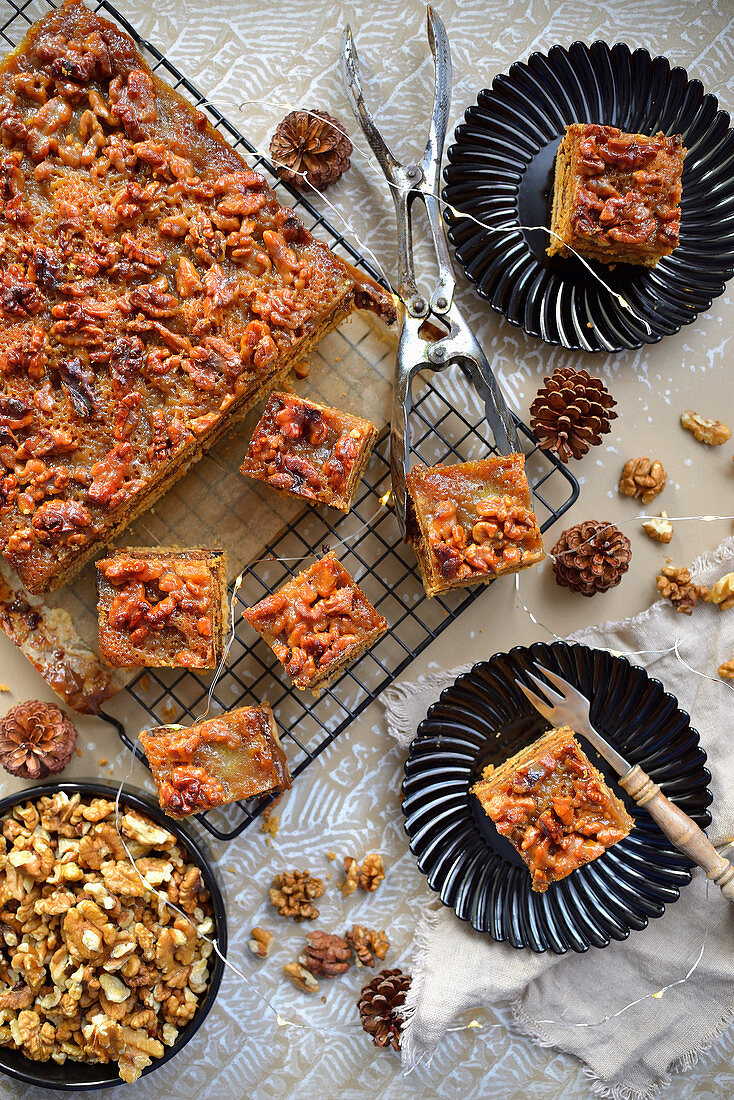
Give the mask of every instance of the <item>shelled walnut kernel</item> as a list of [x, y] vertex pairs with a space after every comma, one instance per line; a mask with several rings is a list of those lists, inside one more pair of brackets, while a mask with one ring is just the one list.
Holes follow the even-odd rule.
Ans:
[[281, 873], [275, 877], [269, 893], [271, 903], [281, 915], [299, 922], [305, 919], [314, 919], [319, 916], [319, 911], [312, 903], [313, 899], [320, 898], [325, 892], [325, 882], [311, 875], [309, 871], [296, 871]]
[[724, 423], [720, 421], [706, 418], [691, 410], [687, 410], [681, 414], [680, 420], [682, 427], [691, 432], [697, 441], [710, 445], [721, 445], [729, 440], [732, 434], [731, 429]]
[[272, 933], [259, 927], [252, 928], [250, 940], [248, 942], [248, 948], [253, 954], [263, 959], [268, 956], [272, 943], [274, 937]]
[[652, 540], [667, 544], [672, 540], [673, 534], [673, 523], [667, 518], [667, 514], [664, 510], [657, 516], [642, 522], [642, 527], [645, 532]]
[[624, 495], [641, 499], [643, 504], [648, 504], [664, 490], [667, 474], [661, 463], [657, 460], [651, 460], [648, 456], [628, 460], [623, 468], [619, 483], [619, 492]]
[[283, 974], [290, 980], [294, 986], [304, 992], [309, 993], [317, 992], [319, 988], [319, 984], [315, 977], [304, 966], [297, 962], [292, 962], [287, 964], [283, 968]]
[[734, 606], [734, 571], [720, 578], [711, 588], [711, 602], [717, 605], [721, 611], [727, 610]]

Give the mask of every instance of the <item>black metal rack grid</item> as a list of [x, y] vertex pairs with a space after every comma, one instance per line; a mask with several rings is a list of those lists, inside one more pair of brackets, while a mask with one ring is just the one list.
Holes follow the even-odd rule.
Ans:
[[[239, 591], [233, 595], [234, 635], [226, 666], [212, 693], [209, 712], [214, 714], [244, 703], [268, 700], [273, 707], [294, 779], [477, 597], [483, 589], [459, 590], [428, 600], [423, 590], [413, 553], [401, 540], [395, 516], [385, 502], [390, 488], [389, 439], [385, 431], [375, 448], [351, 512], [344, 517], [327, 508], [306, 509], [263, 549], [263, 560], [249, 567]], [[390, 625], [386, 634], [317, 698], [293, 689], [269, 648], [242, 619], [242, 610], [276, 589], [326, 549], [331, 547]], [[413, 455], [429, 465], [481, 457], [495, 450], [482, 432], [482, 418], [458, 372], [450, 381], [452, 402], [425, 377], [417, 383], [411, 422]], [[141, 38], [107, 0], [89, 6], [115, 21], [132, 36], [151, 67], [204, 112], [234, 147], [251, 154], [250, 162], [273, 178], [273, 187], [285, 192], [304, 223], [350, 260], [375, 275], [369, 264], [306, 198], [282, 182], [241, 133], [155, 47]], [[138, 674], [126, 690], [155, 725], [194, 720], [205, 709], [213, 677], [187, 671], [151, 669]], [[576, 500], [579, 485], [554, 456], [541, 451], [527, 427], [517, 420], [541, 529], [546, 530]], [[239, 803], [199, 816], [200, 823], [217, 839], [228, 840], [240, 834], [273, 799], [267, 797]], [[58, 6], [50, 0], [6, 0], [14, 14], [0, 26], [0, 37], [14, 47], [41, 9]], [[117, 717], [102, 714], [116, 728], [125, 744], [143, 758]]]

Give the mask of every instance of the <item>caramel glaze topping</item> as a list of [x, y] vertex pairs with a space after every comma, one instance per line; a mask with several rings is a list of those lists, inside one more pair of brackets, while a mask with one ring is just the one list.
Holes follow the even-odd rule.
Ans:
[[678, 245], [680, 225], [682, 142], [680, 135], [668, 137], [661, 133], [652, 138], [641, 140], [640, 135], [626, 134], [616, 127], [593, 124], [579, 127], [580, 138], [574, 163], [581, 182], [576, 192], [570, 221], [575, 234], [589, 238], [606, 237], [609, 241], [629, 245], [672, 248]]
[[366, 422], [331, 409], [321, 407], [291, 394], [272, 394], [249, 446], [247, 458], [241, 467], [241, 473], [262, 478], [274, 488], [290, 492], [306, 498], [326, 503], [343, 494], [372, 425]]
[[103, 536], [113, 515], [123, 517], [150, 483], [175, 468], [237, 400], [255, 392], [289, 351], [318, 327], [354, 289], [351, 272], [305, 229], [292, 210], [281, 206], [270, 186], [221, 140], [206, 119], [147, 69], [127, 36], [74, 0], [33, 26], [21, 47], [0, 67], [0, 443], [0, 547], [31, 591], [45, 590], [62, 564]]

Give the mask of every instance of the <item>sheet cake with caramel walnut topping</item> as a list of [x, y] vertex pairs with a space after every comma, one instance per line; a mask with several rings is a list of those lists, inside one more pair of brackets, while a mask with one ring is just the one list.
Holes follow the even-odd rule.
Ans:
[[613, 126], [577, 123], [567, 127], [556, 158], [550, 244], [547, 251], [550, 256], [559, 253], [565, 256], [570, 248], [583, 256], [608, 264], [623, 262], [651, 266], [673, 251], [679, 243], [683, 163], [686, 152], [679, 135], [667, 136], [661, 132], [653, 136], [625, 133]]
[[407, 539], [416, 553], [426, 592], [429, 597], [454, 588], [489, 582], [499, 575], [518, 571], [542, 560], [544, 555], [541, 535], [533, 509], [523, 454], [495, 455], [485, 459], [446, 466], [441, 464], [431, 467], [418, 463], [407, 474]]
[[163, 667], [205, 669], [216, 669], [223, 654], [228, 621], [226, 554], [219, 550], [200, 548], [124, 548], [96, 562], [100, 656], [112, 667]]
[[0, 65], [0, 186], [3, 198], [0, 245], [0, 548], [29, 591], [42, 592], [66, 583], [103, 541], [109, 541], [172, 484], [214, 441], [356, 305], [394, 317], [391, 299], [317, 241], [267, 185], [191, 106], [149, 70], [127, 35], [74, 0], [32, 26], [21, 45]]
[[578, 744], [570, 727], [566, 726], [548, 732], [497, 767], [485, 769], [485, 777], [471, 789], [501, 835], [507, 838], [527, 865], [532, 877], [532, 890], [544, 893], [550, 884], [561, 880], [578, 868], [595, 859], [630, 833], [634, 824], [623, 803], [612, 791]]
[[291, 788], [291, 779], [286, 757], [281, 745], [270, 705], [266, 703], [256, 706], [245, 706], [197, 723], [189, 728], [165, 726], [141, 732], [140, 737], [158, 789], [161, 808], [171, 817], [181, 817], [219, 807], [234, 801]]

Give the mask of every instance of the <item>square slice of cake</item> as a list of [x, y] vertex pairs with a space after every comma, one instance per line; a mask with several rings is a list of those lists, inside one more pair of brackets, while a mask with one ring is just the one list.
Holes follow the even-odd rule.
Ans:
[[128, 548], [117, 550], [96, 563], [98, 599], [99, 650], [103, 659], [112, 667], [163, 667], [201, 669], [215, 669], [222, 655], [228, 620], [226, 554], [220, 550], [200, 548]]
[[322, 406], [291, 393], [275, 392], [270, 395], [264, 411], [250, 441], [246, 457], [240, 468], [240, 473], [264, 482], [277, 490], [316, 503], [323, 503], [348, 512], [374, 443], [377, 430], [372, 422], [332, 408]]
[[613, 126], [577, 123], [567, 127], [556, 158], [549, 255], [567, 255], [570, 248], [582, 256], [608, 264], [625, 263], [652, 266], [675, 249], [679, 242], [683, 164], [686, 152], [680, 135], [667, 136], [661, 132], [653, 136], [625, 133]]
[[141, 732], [139, 736], [158, 788], [160, 806], [171, 817], [182, 817], [255, 796], [290, 789], [291, 780], [286, 757], [281, 745], [270, 705], [266, 703], [256, 706], [244, 706], [219, 716], [198, 722], [188, 728], [164, 726]]
[[526, 864], [532, 876], [532, 890], [540, 892], [598, 856], [629, 834], [634, 824], [623, 803], [609, 788], [600, 772], [593, 766], [576, 740], [572, 729], [568, 726], [551, 730], [496, 768], [484, 770], [486, 776], [471, 789], [501, 835], [507, 838]]
[[495, 577], [531, 566], [544, 557], [541, 535], [534, 512], [522, 453], [453, 465], [428, 467], [417, 463], [407, 474], [407, 537], [417, 556], [426, 592], [429, 596], [451, 589], [489, 582]]
[[65, 584], [100, 547], [109, 543], [180, 476], [354, 308], [372, 308], [389, 321], [396, 315], [392, 296], [329, 250], [192, 104], [150, 70], [129, 35], [78, 0], [67, 0], [30, 27], [22, 43], [0, 63], [0, 236], [0, 549], [29, 592], [41, 593]]
[[373, 607], [348, 572], [332, 552], [287, 582], [278, 590], [242, 613], [272, 649], [297, 688], [304, 690], [310, 689], [316, 694], [338, 676], [347, 664], [365, 652], [387, 629], [387, 622]]

